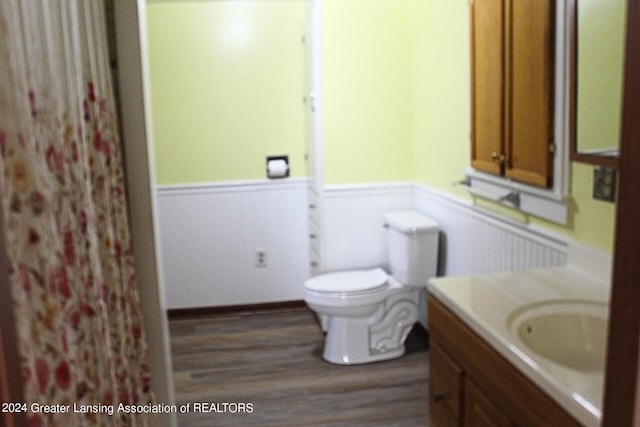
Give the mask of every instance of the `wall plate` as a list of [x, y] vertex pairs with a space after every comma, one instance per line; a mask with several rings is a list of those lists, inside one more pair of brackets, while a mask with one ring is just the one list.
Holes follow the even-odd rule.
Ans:
[[617, 172], [615, 168], [599, 166], [594, 166], [593, 195], [594, 199], [612, 202], [615, 201], [617, 174]]

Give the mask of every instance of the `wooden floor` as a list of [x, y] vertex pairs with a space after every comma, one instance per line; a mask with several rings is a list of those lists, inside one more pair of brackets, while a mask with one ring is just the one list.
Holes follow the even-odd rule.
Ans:
[[[322, 360], [323, 335], [312, 313], [304, 308], [286, 312], [240, 315], [181, 320], [171, 320], [170, 326], [177, 405], [191, 404], [190, 413], [178, 415], [179, 427], [256, 425], [263, 426], [426, 426], [428, 422], [428, 339], [423, 329], [416, 327], [407, 340], [407, 353], [403, 358], [366, 365], [336, 366]], [[193, 407], [198, 402], [217, 403], [217, 412], [194, 412]], [[242, 403], [246, 409], [252, 407], [252, 412], [242, 411]]]

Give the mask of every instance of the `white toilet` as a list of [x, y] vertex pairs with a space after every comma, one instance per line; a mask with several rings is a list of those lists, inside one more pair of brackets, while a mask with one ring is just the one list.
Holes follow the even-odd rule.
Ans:
[[326, 336], [323, 357], [326, 361], [336, 364], [360, 364], [396, 358], [405, 354], [404, 341], [416, 322], [421, 321], [426, 324], [425, 292], [428, 279], [436, 275], [438, 246], [438, 224], [433, 220], [414, 211], [396, 211], [385, 214], [385, 226], [388, 230], [388, 252], [390, 275], [381, 268], [337, 272], [320, 275], [308, 279], [304, 285], [305, 302], [319, 317]]

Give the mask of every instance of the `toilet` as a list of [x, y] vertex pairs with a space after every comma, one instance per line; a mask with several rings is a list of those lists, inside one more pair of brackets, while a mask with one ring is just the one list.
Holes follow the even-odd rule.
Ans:
[[428, 279], [435, 276], [437, 271], [438, 237], [439, 226], [435, 221], [417, 212], [406, 210], [386, 213], [384, 217], [387, 236], [389, 272], [380, 267], [363, 270], [342, 271], [319, 275], [306, 280], [304, 286], [304, 298], [307, 305], [318, 315], [323, 330], [326, 334], [323, 357], [327, 362], [343, 365], [368, 363], [400, 357], [405, 353], [404, 341], [416, 322], [426, 323], [426, 287]]

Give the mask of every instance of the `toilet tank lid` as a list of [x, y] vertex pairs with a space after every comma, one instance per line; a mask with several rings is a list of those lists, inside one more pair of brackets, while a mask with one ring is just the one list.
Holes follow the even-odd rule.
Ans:
[[387, 212], [385, 215], [385, 221], [387, 225], [400, 232], [405, 233], [425, 233], [437, 231], [439, 228], [439, 224], [431, 218], [412, 210], [407, 210], [403, 211], [397, 211]]
[[385, 286], [388, 280], [388, 275], [382, 268], [375, 268], [368, 270], [355, 270], [330, 273], [319, 275], [306, 280], [304, 286], [310, 290], [322, 292], [341, 292], [355, 292], [370, 291]]

